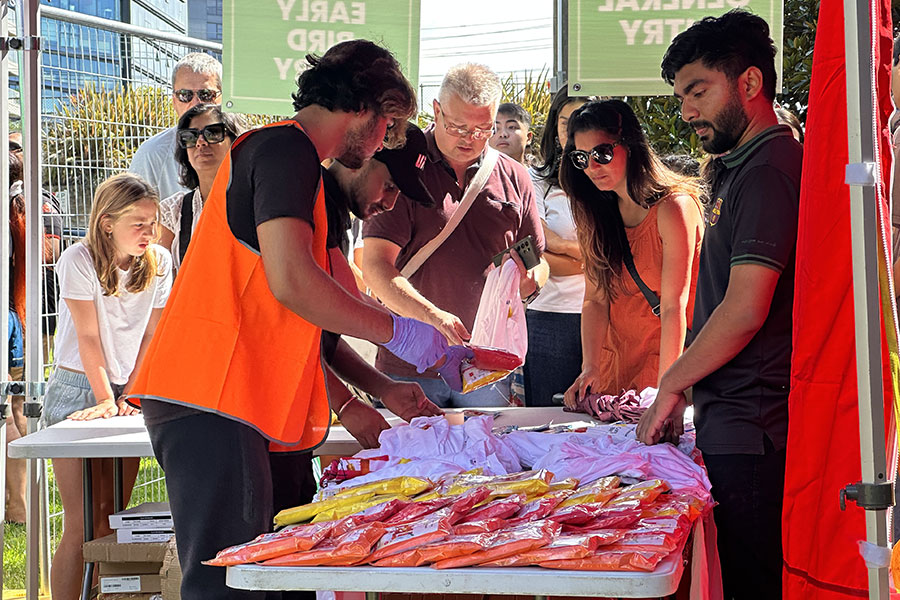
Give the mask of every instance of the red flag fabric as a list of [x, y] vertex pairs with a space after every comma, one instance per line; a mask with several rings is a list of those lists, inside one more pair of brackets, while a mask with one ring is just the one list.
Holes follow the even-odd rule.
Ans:
[[[803, 166], [798, 235], [791, 392], [783, 523], [784, 562], [784, 599], [795, 600], [867, 597], [867, 572], [856, 543], [865, 539], [864, 511], [851, 504], [841, 513], [838, 503], [840, 489], [861, 479], [852, 285], [849, 188], [843, 181], [848, 158], [843, 3], [839, 0], [821, 0], [816, 34]], [[883, 181], [889, 182], [891, 145], [887, 124], [892, 107], [890, 99], [890, 72], [892, 46], [890, 0], [873, 0], [875, 15], [874, 63], [878, 98], [876, 105]], [[891, 384], [884, 351], [883, 366], [887, 416], [890, 410]], [[867, 56], [862, 55], [860, 77], [870, 77]], [[889, 213], [886, 183], [880, 198], [886, 217]], [[858, 123], [854, 127], [872, 127], [870, 123]]]

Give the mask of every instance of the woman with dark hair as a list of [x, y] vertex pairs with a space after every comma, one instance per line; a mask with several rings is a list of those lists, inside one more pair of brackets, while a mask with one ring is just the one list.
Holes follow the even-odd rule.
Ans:
[[179, 267], [187, 249], [187, 245], [200, 217], [204, 201], [209, 195], [219, 166], [236, 138], [247, 129], [241, 116], [231, 113], [223, 113], [219, 105], [211, 104], [200, 104], [186, 111], [179, 120], [177, 127], [175, 157], [180, 166], [180, 183], [191, 190], [185, 193], [180, 191], [165, 199], [160, 204], [161, 244], [172, 253], [174, 269]]
[[530, 406], [548, 406], [552, 404], [552, 395], [566, 390], [581, 372], [581, 311], [585, 286], [580, 250], [568, 197], [559, 185], [560, 163], [567, 140], [567, 122], [572, 113], [590, 99], [583, 97], [569, 97], [566, 85], [555, 94], [550, 107], [540, 146], [541, 162], [531, 171], [535, 192], [536, 207], [541, 220], [547, 248], [544, 253], [550, 268], [550, 276], [537, 299], [527, 306], [528, 350], [524, 367], [525, 403]]
[[574, 406], [576, 398], [589, 393], [612, 393], [658, 385], [659, 377], [682, 353], [691, 318], [702, 233], [701, 190], [698, 180], [669, 171], [654, 153], [632, 109], [619, 99], [586, 103], [571, 116], [568, 125], [569, 136], [560, 173], [561, 184], [571, 201], [587, 278], [582, 315], [582, 372], [565, 394], [566, 405]]

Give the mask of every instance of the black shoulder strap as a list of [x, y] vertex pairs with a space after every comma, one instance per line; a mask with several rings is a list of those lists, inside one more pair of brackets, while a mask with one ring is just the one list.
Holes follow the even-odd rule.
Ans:
[[193, 211], [192, 204], [194, 195], [197, 190], [191, 190], [184, 195], [182, 200], [181, 213], [179, 236], [179, 262], [183, 262], [191, 238], [192, 230]]
[[633, 256], [630, 249], [630, 245], [625, 241], [624, 250], [623, 261], [631, 277], [641, 291], [651, 308], [651, 312], [658, 317], [660, 314], [660, 299], [658, 295], [649, 288], [641, 278], [635, 266]]

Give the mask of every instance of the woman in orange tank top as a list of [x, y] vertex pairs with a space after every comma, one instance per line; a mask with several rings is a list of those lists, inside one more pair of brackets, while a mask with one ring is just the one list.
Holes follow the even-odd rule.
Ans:
[[[588, 102], [569, 118], [569, 139], [560, 172], [560, 183], [569, 196], [585, 262], [586, 284], [582, 322], [583, 361], [581, 374], [565, 394], [565, 404], [573, 407], [577, 398], [589, 393], [619, 393], [623, 390], [656, 387], [662, 374], [682, 353], [693, 310], [693, 301], [703, 224], [700, 202], [701, 188], [697, 180], [673, 172], [664, 167], [652, 149], [632, 109], [620, 100]], [[634, 270], [649, 290], [650, 299], [641, 290], [626, 264], [633, 256]], [[658, 311], [650, 308], [653, 295], [659, 299]]]

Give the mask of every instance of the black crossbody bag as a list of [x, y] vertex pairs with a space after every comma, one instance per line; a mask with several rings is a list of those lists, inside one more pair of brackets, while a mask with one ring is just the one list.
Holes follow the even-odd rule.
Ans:
[[650, 306], [652, 313], [659, 318], [660, 315], [660, 297], [652, 290], [646, 284], [641, 278], [635, 266], [633, 256], [630, 249], [630, 245], [626, 242], [624, 249], [623, 261], [631, 277], [640, 290]]

